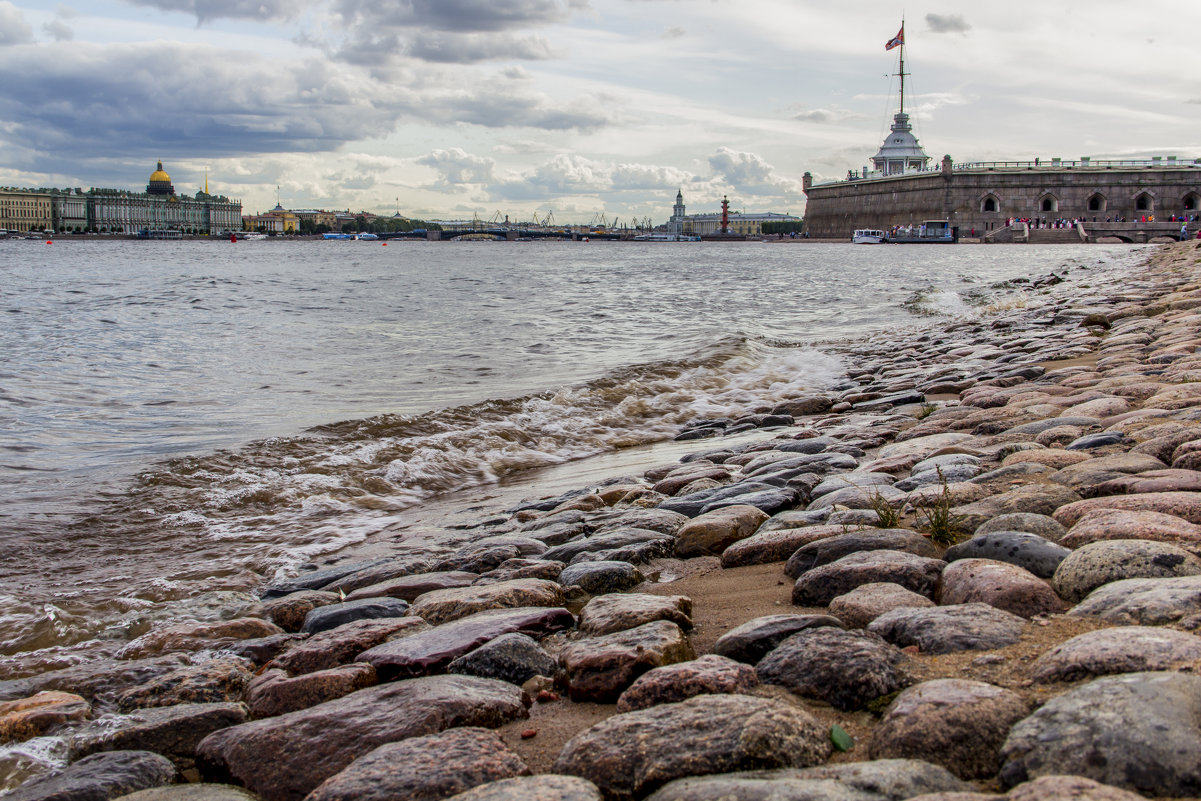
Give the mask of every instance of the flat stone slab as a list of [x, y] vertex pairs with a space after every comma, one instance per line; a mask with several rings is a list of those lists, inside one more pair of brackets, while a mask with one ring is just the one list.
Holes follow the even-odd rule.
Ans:
[[463, 727], [382, 745], [357, 759], [346, 768], [325, 781], [306, 797], [306, 801], [393, 801], [398, 798], [410, 801], [437, 801], [490, 782], [528, 773], [529, 769], [521, 758], [509, 749], [495, 732], [483, 728]]
[[354, 621], [364, 619], [395, 618], [404, 616], [409, 608], [409, 603], [397, 598], [375, 597], [316, 607], [306, 615], [301, 631], [307, 634], [314, 634], [329, 630]]
[[617, 703], [618, 712], [628, 712], [664, 703], [676, 703], [701, 694], [745, 694], [760, 685], [753, 667], [716, 654], [707, 654], [694, 660], [652, 669], [637, 679], [620, 696]]
[[799, 695], [820, 699], [843, 711], [860, 708], [879, 697], [897, 691], [909, 683], [909, 677], [898, 665], [905, 659], [901, 651], [876, 635], [861, 631], [850, 631], [832, 627], [823, 627], [801, 631], [785, 640], [758, 663], [755, 670], [762, 682], [782, 686]]
[[1064, 546], [1075, 549], [1094, 542], [1118, 539], [1137, 539], [1171, 543], [1194, 549], [1201, 548], [1201, 527], [1176, 516], [1158, 512], [1109, 509], [1098, 509], [1082, 515], [1060, 541]]
[[1170, 670], [1201, 663], [1201, 637], [1170, 628], [1135, 626], [1120, 626], [1081, 634], [1044, 652], [1031, 667], [1031, 680], [1040, 683], [1075, 681], [1085, 678], [1110, 674]]
[[437, 590], [469, 586], [481, 577], [477, 574], [461, 571], [444, 571], [446, 572], [412, 574], [398, 577], [356, 589], [346, 596], [349, 601], [375, 597], [389, 597], [398, 598], [411, 603], [425, 593]]
[[523, 558], [509, 559], [493, 570], [478, 576], [475, 583], [482, 584], [494, 583], [522, 578], [536, 578], [557, 581], [565, 566], [562, 562]]
[[962, 559], [949, 564], [943, 571], [941, 603], [945, 605], [972, 603], [984, 603], [1026, 618], [1066, 611], [1067, 605], [1047, 582], [1017, 565], [986, 559]]
[[701, 695], [676, 704], [664, 704], [611, 717], [573, 737], [564, 747], [553, 765], [553, 772], [580, 776], [594, 782], [611, 801], [627, 801], [640, 798], [673, 779], [754, 768], [802, 767], [823, 763], [832, 750], [827, 729], [807, 713], [784, 702], [747, 695]]
[[899, 647], [917, 646], [923, 653], [940, 654], [966, 650], [988, 650], [1012, 645], [1019, 641], [1026, 622], [1023, 618], [985, 604], [970, 603], [960, 605], [922, 609], [904, 608], [895, 609], [880, 616], [868, 626], [868, 630], [878, 634]]
[[755, 665], [768, 653], [773, 650], [782, 642], [798, 632], [808, 629], [830, 626], [844, 628], [843, 621], [828, 615], [779, 614], [755, 618], [740, 625], [720, 637], [714, 647], [715, 653], [746, 664]]
[[849, 532], [811, 542], [798, 548], [787, 561], [785, 574], [795, 579], [808, 570], [836, 561], [849, 554], [877, 550], [902, 551], [929, 558], [940, 557], [940, 550], [928, 538], [908, 529], [877, 529], [869, 528]]
[[735, 504], [704, 513], [696, 517], [679, 529], [675, 546], [676, 557], [685, 558], [708, 555], [719, 555], [729, 546], [752, 535], [770, 516], [756, 507], [743, 504]]
[[882, 614], [893, 609], [904, 607], [934, 607], [934, 602], [925, 596], [912, 592], [897, 584], [889, 583], [871, 583], [861, 585], [850, 592], [833, 598], [828, 605], [830, 614], [838, 618], [849, 628], [864, 628]]
[[888, 708], [870, 736], [869, 753], [872, 758], [904, 758], [925, 760], [942, 766], [961, 779], [983, 779], [993, 776], [1001, 766], [1000, 750], [1013, 724], [1028, 716], [1029, 707], [1022, 697], [1015, 692], [982, 682], [959, 679], [940, 679], [921, 683], [903, 690]]
[[352, 662], [358, 654], [387, 641], [429, 629], [428, 625], [419, 618], [387, 618], [356, 621], [315, 635], [293, 645], [269, 663], [268, 667], [281, 669], [293, 675], [329, 669]]
[[1063, 525], [1068, 526], [1055, 512], [1060, 508], [1080, 501], [1080, 496], [1069, 488], [1051, 484], [1036, 484], [1023, 486], [985, 499], [953, 508], [953, 513], [959, 516], [967, 530], [974, 532], [979, 526], [1000, 515], [1022, 512], [1052, 516]]
[[75, 694], [89, 701], [125, 690], [183, 666], [185, 656], [173, 653], [149, 658], [129, 660], [99, 660], [23, 678], [0, 681], [0, 700], [6, 701], [26, 698], [42, 691], [61, 691]]
[[453, 796], [450, 801], [603, 801], [599, 790], [593, 783], [579, 777], [550, 774], [541, 774], [533, 776], [518, 777], [492, 782]]
[[623, 561], [602, 560], [574, 562], [560, 573], [558, 580], [563, 586], [575, 585], [592, 595], [623, 592], [636, 586], [643, 581], [643, 576], [632, 564]]
[[943, 558], [950, 563], [961, 559], [987, 559], [1009, 563], [1020, 567], [1041, 578], [1051, 578], [1059, 564], [1071, 553], [1071, 549], [1032, 533], [1000, 530], [984, 533], [978, 531], [970, 540], [948, 547]]
[[1049, 478], [1053, 481], [1065, 485], [1082, 494], [1095, 486], [1121, 476], [1165, 469], [1167, 465], [1153, 457], [1142, 453], [1124, 452], [1095, 458], [1062, 468]]
[[558, 658], [566, 673], [571, 699], [577, 701], [614, 702], [636, 678], [653, 668], [694, 659], [695, 655], [686, 634], [674, 622], [658, 620], [630, 629], [576, 641], [563, 646]]
[[252, 677], [253, 666], [248, 661], [237, 658], [225, 658], [179, 668], [124, 691], [117, 696], [117, 706], [120, 711], [127, 712], [140, 708], [167, 706], [178, 704], [235, 702], [241, 699], [244, 689]]
[[421, 618], [433, 626], [463, 618], [481, 611], [531, 607], [562, 607], [565, 601], [561, 585], [554, 581], [527, 578], [467, 587], [451, 588], [432, 591], [417, 598], [410, 608], [410, 615]]
[[838, 525], [815, 525], [803, 527], [764, 530], [776, 517], [768, 521], [753, 535], [729, 546], [721, 554], [723, 568], [728, 568], [785, 561], [800, 547], [813, 542], [845, 533], [845, 527]]
[[1086, 514], [1095, 510], [1108, 509], [1157, 512], [1182, 518], [1193, 524], [1201, 524], [1201, 492], [1162, 492], [1134, 495], [1110, 496], [1082, 500], [1064, 505], [1053, 513], [1053, 517], [1064, 526], [1070, 529]]
[[961, 801], [958, 796], [971, 787], [939, 766], [925, 762], [903, 759], [883, 759], [871, 761], [835, 764], [799, 769], [752, 770], [675, 780], [648, 797], [647, 801], [815, 801], [891, 801], [895, 799], [927, 798], [928, 793], [946, 792], [948, 801]]
[[262, 612], [274, 623], [286, 632], [299, 632], [308, 613], [317, 607], [340, 602], [341, 598], [338, 594], [316, 590], [302, 590], [276, 599], [265, 601], [262, 605]]
[[1128, 475], [1108, 480], [1091, 487], [1082, 495], [1089, 497], [1174, 491], [1201, 491], [1201, 472], [1194, 470], [1164, 469], [1147, 471], [1133, 476]]
[[1005, 531], [1014, 531], [1034, 534], [1054, 543], [1059, 543], [1067, 529], [1048, 515], [1020, 512], [1014, 512], [997, 516], [975, 529], [976, 535]]
[[234, 641], [261, 638], [283, 633], [282, 629], [268, 621], [257, 618], [240, 618], [231, 620], [208, 623], [185, 623], [154, 630], [137, 638], [117, 652], [118, 660], [137, 660], [174, 651], [193, 652], [203, 650], [217, 649], [226, 644]]
[[1201, 760], [1201, 677], [1173, 672], [1146, 672], [1100, 678], [1048, 700], [1039, 710], [1013, 727], [1002, 749], [1003, 766], [999, 775], [1004, 785], [1011, 786], [1042, 776], [1069, 773], [1151, 796], [1179, 797], [1201, 795], [1201, 776], [1196, 769]]
[[592, 552], [610, 551], [614, 549], [651, 543], [660, 543], [668, 552], [674, 547], [675, 535], [643, 528], [626, 527], [612, 530], [582, 539], [573, 540], [551, 548], [539, 557], [549, 561], [559, 561], [568, 564], [581, 555]]
[[31, 779], [3, 797], [8, 801], [96, 801], [123, 796], [137, 791], [170, 783], [176, 777], [176, 770], [170, 761], [160, 755], [138, 750], [97, 753], [74, 762], [55, 775]]
[[451, 662], [447, 668], [448, 672], [506, 681], [519, 686], [534, 676], [554, 677], [558, 671], [558, 665], [555, 659], [530, 637], [520, 633], [503, 634]]
[[637, 593], [621, 593], [592, 598], [580, 611], [579, 630], [587, 636], [599, 636], [633, 628], [657, 620], [669, 620], [685, 630], [692, 629], [692, 600], [685, 596], [665, 596]]
[[1137, 578], [1163, 578], [1201, 575], [1201, 559], [1187, 551], [1167, 543], [1129, 539], [1125, 540], [1108, 540], [1085, 545], [1076, 550], [1060, 564], [1052, 580], [1052, 584], [1061, 596], [1071, 602], [1080, 601], [1095, 589], [1111, 582]]
[[798, 577], [792, 592], [792, 604], [802, 606], [825, 606], [835, 597], [845, 594], [863, 584], [884, 582], [898, 584], [912, 591], [933, 598], [942, 570], [946, 564], [942, 560], [918, 556], [910, 553], [892, 550], [874, 550], [849, 554], [833, 562], [807, 571]]
[[574, 627], [575, 619], [567, 609], [538, 607], [486, 611], [378, 645], [359, 654], [355, 660], [374, 666], [381, 680], [388, 681], [397, 677], [418, 676], [441, 672], [455, 659], [501, 635], [516, 632], [527, 634], [537, 639], [548, 634]]
[[207, 704], [187, 704], [138, 710], [128, 715], [107, 717], [81, 725], [68, 735], [68, 748], [73, 758], [104, 751], [152, 751], [169, 759], [180, 769], [190, 767], [199, 743], [210, 733], [244, 723], [249, 715], [246, 706], [240, 703], [211, 703]]
[[120, 801], [257, 801], [255, 796], [241, 788], [231, 785], [207, 783], [196, 783], [194, 784], [178, 784], [140, 790], [132, 794], [120, 796]]
[[372, 687], [314, 707], [217, 731], [202, 740], [197, 753], [202, 775], [220, 780], [233, 779], [261, 796], [266, 801], [299, 801], [325, 780], [346, 768], [351, 762], [383, 744], [463, 726], [495, 727], [527, 715], [520, 688], [503, 682], [466, 676], [433, 676]]
[[1106, 622], [1121, 625], [1161, 625], [1175, 622], [1201, 611], [1201, 576], [1189, 576], [1180, 578], [1130, 579], [1113, 582], [1099, 587], [1069, 611], [1070, 615], [1096, 617]]
[[282, 669], [269, 669], [262, 672], [248, 685], [245, 695], [245, 702], [255, 718], [265, 718], [314, 706], [375, 684], [375, 670], [368, 664], [359, 663], [339, 666], [291, 677]]
[[44, 691], [28, 698], [0, 703], [0, 743], [18, 742], [39, 736], [54, 728], [70, 721], [84, 720], [91, 715], [91, 705], [78, 695], [56, 691]]

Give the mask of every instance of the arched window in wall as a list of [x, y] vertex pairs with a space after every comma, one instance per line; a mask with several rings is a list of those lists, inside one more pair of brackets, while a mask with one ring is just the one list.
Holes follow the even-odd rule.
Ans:
[[991, 213], [999, 212], [999, 200], [995, 195], [989, 194], [982, 199], [980, 207], [980, 212]]
[[1148, 193], [1145, 192], [1138, 195], [1135, 200], [1135, 209], [1138, 211], [1150, 211], [1154, 209], [1153, 197]]
[[1042, 212], [1054, 212], [1058, 211], [1058, 199], [1053, 195], [1048, 194], [1039, 199], [1039, 210]]
[[1104, 212], [1107, 206], [1106, 199], [1101, 193], [1094, 193], [1087, 199], [1086, 206], [1088, 211], [1093, 212]]

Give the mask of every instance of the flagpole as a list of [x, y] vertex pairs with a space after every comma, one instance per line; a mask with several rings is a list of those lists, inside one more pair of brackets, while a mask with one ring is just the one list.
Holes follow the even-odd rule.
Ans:
[[899, 48], [899, 67], [900, 89], [900, 113], [904, 114], [904, 76], [905, 78], [903, 57], [904, 55], [904, 20], [903, 18], [901, 29], [901, 40]]

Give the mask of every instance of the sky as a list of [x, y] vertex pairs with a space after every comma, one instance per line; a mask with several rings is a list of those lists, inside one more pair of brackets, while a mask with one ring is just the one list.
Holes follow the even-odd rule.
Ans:
[[[897, 52], [883, 49], [901, 25], [903, 4], [881, 0], [283, 0], [0, 0], [0, 186], [116, 187], [142, 191], [159, 158], [183, 194], [204, 188], [242, 201], [244, 214], [274, 207], [368, 211], [426, 219], [553, 219], [557, 222], [665, 222], [679, 188], [690, 213], [715, 212], [726, 195], [734, 210], [804, 214], [803, 173], [828, 181], [865, 166], [882, 141], [897, 107]], [[906, 110], [928, 155], [963, 162], [1066, 158], [1201, 157], [1201, 86], [1194, 74], [1201, 5], [1197, 0], [975, 1], [905, 2]]]

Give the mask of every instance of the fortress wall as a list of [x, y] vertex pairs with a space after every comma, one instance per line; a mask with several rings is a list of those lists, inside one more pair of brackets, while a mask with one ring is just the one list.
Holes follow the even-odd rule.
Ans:
[[[1006, 218], [1105, 220], [1119, 215], [1131, 221], [1151, 213], [1160, 221], [1172, 215], [1198, 214], [1201, 197], [1201, 169], [1184, 167], [1128, 168], [1034, 167], [953, 171], [949, 177], [940, 172], [810, 186], [805, 219], [811, 237], [848, 238], [855, 228], [889, 228], [934, 219], [948, 219], [967, 237], [973, 228], [980, 234], [1004, 226]], [[997, 211], [983, 212], [984, 202], [991, 196], [997, 200]], [[1150, 209], [1136, 209], [1138, 197], [1146, 196]], [[1098, 195], [1101, 208], [1089, 210], [1089, 200]], [[1050, 198], [1055, 208], [1043, 212], [1042, 200]], [[1186, 209], [1186, 199], [1192, 200], [1193, 209]]]

